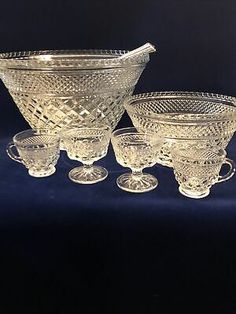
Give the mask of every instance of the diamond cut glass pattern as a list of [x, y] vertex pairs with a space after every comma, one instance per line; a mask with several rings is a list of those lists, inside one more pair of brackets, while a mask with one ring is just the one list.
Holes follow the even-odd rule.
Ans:
[[[23, 164], [28, 170], [29, 175], [36, 177], [45, 177], [51, 175], [56, 171], [55, 166], [59, 157], [60, 153], [60, 136], [51, 133], [44, 129], [36, 130], [30, 130], [32, 129], [20, 132], [13, 137], [13, 142], [8, 143], [7, 152], [10, 158], [14, 160]], [[18, 154], [16, 155], [13, 150], [14, 146]]]
[[[229, 179], [234, 175], [235, 171], [235, 166], [234, 162], [226, 157], [226, 152], [222, 149], [218, 150], [196, 149], [197, 148], [189, 149], [178, 149], [174, 148], [172, 153], [175, 177], [179, 184], [179, 192], [188, 197], [195, 198], [202, 198], [207, 196], [210, 192], [210, 187], [216, 183], [225, 181]], [[229, 170], [227, 174], [223, 176], [219, 175], [221, 168], [224, 163], [229, 166]]]
[[158, 184], [157, 179], [153, 176], [147, 173], [143, 173], [142, 170], [147, 167], [152, 167], [156, 163], [158, 152], [162, 143], [162, 139], [154, 137], [153, 134], [143, 133], [139, 133], [136, 128], [131, 127], [127, 128], [119, 129], [113, 132], [111, 139], [113, 147], [117, 162], [124, 167], [129, 167], [132, 171], [132, 173], [126, 173], [122, 175], [117, 178], [117, 183], [118, 187], [124, 190], [129, 192], [140, 193], [147, 192], [153, 190]]
[[89, 51], [39, 51], [11, 53], [0, 54], [0, 76], [9, 91], [20, 111], [25, 118], [33, 128], [48, 128], [58, 130], [72, 124], [85, 125], [89, 125], [95, 121], [110, 125], [112, 129], [116, 126], [124, 111], [123, 105], [124, 99], [132, 94], [135, 86], [146, 65], [149, 60], [149, 55], [147, 54], [136, 56], [122, 61], [118, 57], [125, 53], [125, 51], [87, 50]]
[[[224, 143], [226, 147], [236, 128], [236, 98], [222, 95], [206, 93], [194, 92], [157, 92], [155, 93], [141, 94], [128, 98], [125, 102], [125, 107], [135, 127], [144, 132], [151, 132], [166, 138], [184, 138], [195, 139], [213, 136], [217, 136], [225, 139]], [[172, 166], [171, 157], [171, 143], [165, 140], [159, 158], [159, 162], [164, 165]]]
[[83, 166], [77, 167], [73, 169], [69, 172], [69, 178], [74, 182], [84, 184], [91, 184], [99, 182], [103, 180], [107, 177], [108, 173], [106, 169], [100, 166], [93, 165], [94, 162], [102, 158], [107, 154], [110, 137], [111, 130], [109, 126], [103, 126], [98, 127], [91, 127], [87, 128], [83, 127], [80, 128], [76, 127], [69, 128], [61, 132], [62, 133], [63, 145], [67, 152], [67, 154], [70, 159], [77, 160], [83, 163]]

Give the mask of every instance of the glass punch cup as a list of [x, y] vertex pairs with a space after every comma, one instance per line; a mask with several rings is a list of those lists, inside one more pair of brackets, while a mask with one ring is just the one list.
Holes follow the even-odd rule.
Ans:
[[[179, 185], [179, 190], [181, 194], [188, 197], [197, 199], [202, 198], [208, 196], [210, 192], [210, 188], [216, 183], [223, 182], [230, 179], [234, 175], [235, 171], [235, 164], [233, 160], [226, 158], [226, 151], [223, 149], [217, 149], [219, 148], [212, 149], [206, 148], [202, 149], [192, 148], [184, 148], [180, 149], [175, 147], [172, 152], [172, 157], [175, 177]], [[219, 175], [223, 164], [227, 164], [230, 170], [224, 175]]]
[[155, 135], [147, 133], [139, 133], [137, 129], [133, 127], [129, 127], [116, 130], [112, 134], [111, 139], [117, 162], [124, 167], [128, 167], [133, 171], [130, 173], [126, 173], [122, 175], [117, 178], [117, 183], [118, 187], [125, 191], [137, 193], [141, 193], [150, 191], [157, 187], [159, 181], [153, 175], [141, 172], [145, 167], [151, 167], [156, 164], [157, 159], [160, 149], [162, 143], [162, 139]]
[[[28, 170], [29, 175], [36, 177], [46, 177], [52, 175], [56, 170], [55, 166], [57, 162], [60, 155], [60, 139], [59, 135], [52, 133], [48, 130], [44, 129], [29, 129], [16, 134], [13, 138], [13, 142], [9, 143], [6, 150], [10, 158], [18, 162], [23, 164]], [[17, 154], [13, 151], [15, 150]]]

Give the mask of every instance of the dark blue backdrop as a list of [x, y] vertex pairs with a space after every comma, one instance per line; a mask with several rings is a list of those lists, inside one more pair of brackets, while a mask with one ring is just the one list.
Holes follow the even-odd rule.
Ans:
[[[75, 163], [62, 154], [55, 176], [43, 179], [35, 179], [28, 176], [23, 166], [13, 162], [6, 156], [5, 147], [13, 134], [28, 127], [1, 82], [0, 87], [0, 284], [0, 312], [6, 314], [27, 311], [34, 313], [143, 313], [174, 313], [174, 307], [178, 314], [189, 298], [193, 302], [188, 310], [192, 312], [201, 305], [199, 313], [235, 313], [236, 266], [236, 215], [235, 178], [228, 182], [215, 186], [207, 199], [195, 201], [183, 197], [178, 193], [172, 170], [162, 167], [154, 167], [149, 171], [159, 177], [160, 184], [157, 189], [147, 194], [133, 195], [121, 191], [116, 187], [115, 178], [124, 171], [115, 161], [112, 152], [100, 162], [111, 172], [106, 181], [92, 186], [80, 186], [69, 181], [67, 173]], [[196, 90], [222, 93], [236, 96], [236, 43], [235, 36], [236, 18], [236, 5], [234, 0], [194, 0], [98, 1], [94, 0], [80, 1], [73, 0], [61, 1], [13, 1], [1, 1], [0, 20], [0, 50], [7, 51], [58, 48], [104, 48], [131, 49], [149, 41], [157, 46], [158, 52], [151, 56], [151, 60], [137, 85], [136, 92], [163, 90]], [[235, 142], [229, 146], [229, 154], [233, 159], [236, 155]], [[119, 126], [128, 125], [129, 119], [125, 115]]]

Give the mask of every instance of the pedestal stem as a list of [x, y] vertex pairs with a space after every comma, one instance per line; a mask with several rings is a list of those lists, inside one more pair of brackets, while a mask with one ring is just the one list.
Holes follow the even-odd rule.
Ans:
[[133, 178], [137, 177], [138, 178], [143, 175], [142, 170], [143, 169], [139, 170], [132, 170], [132, 175], [135, 177]]

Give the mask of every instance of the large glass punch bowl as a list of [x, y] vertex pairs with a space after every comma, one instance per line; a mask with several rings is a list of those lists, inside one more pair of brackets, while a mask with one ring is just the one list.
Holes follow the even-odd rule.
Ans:
[[33, 51], [4, 53], [0, 54], [0, 77], [9, 91], [20, 111], [32, 128], [46, 128], [53, 129], [57, 131], [71, 124], [70, 123], [87, 126], [94, 122], [98, 123], [107, 124], [113, 129], [119, 121], [124, 111], [123, 104], [125, 98], [131, 95], [137, 82], [149, 59], [149, 54], [144, 54], [126, 59], [118, 58], [127, 51], [113, 50], [71, 50], [67, 51], [57, 50], [52, 50], [48, 51]]

